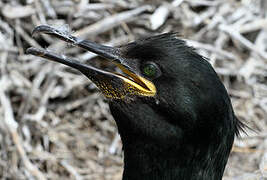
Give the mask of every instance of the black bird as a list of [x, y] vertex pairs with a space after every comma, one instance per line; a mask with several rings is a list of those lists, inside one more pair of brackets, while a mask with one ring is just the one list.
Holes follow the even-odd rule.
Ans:
[[221, 180], [233, 143], [234, 138], [242, 128], [242, 124], [235, 116], [227, 91], [210, 64], [190, 47], [186, 46], [185, 42], [177, 38], [175, 33], [167, 33], [139, 40], [117, 48], [102, 45], [86, 40], [79, 39], [63, 31], [42, 24], [34, 29], [33, 34], [40, 33], [49, 34], [87, 50], [112, 61], [123, 73], [108, 72], [88, 65], [82, 64], [76, 60], [41, 49], [29, 48], [28, 53], [70, 66], [78, 70], [90, 79], [108, 99], [111, 112], [116, 122], [122, 140], [124, 152], [124, 167], [123, 180]]

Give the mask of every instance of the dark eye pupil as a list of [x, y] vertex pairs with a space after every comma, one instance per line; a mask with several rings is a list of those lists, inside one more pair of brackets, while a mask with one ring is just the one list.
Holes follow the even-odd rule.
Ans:
[[148, 64], [146, 65], [145, 65], [143, 69], [143, 73], [147, 76], [151, 77], [156, 75], [156, 71], [157, 71], [156, 67], [152, 64]]

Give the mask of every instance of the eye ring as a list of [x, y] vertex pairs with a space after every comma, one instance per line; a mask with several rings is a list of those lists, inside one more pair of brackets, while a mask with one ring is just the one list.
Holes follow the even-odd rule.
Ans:
[[160, 76], [161, 74], [160, 67], [159, 69], [158, 65], [153, 62], [146, 62], [143, 66], [142, 64], [141, 70], [143, 75], [149, 78], [156, 78]]

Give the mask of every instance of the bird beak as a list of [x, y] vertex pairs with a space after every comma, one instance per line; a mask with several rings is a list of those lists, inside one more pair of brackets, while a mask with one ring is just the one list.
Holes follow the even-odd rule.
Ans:
[[72, 58], [57, 54], [50, 51], [44, 49], [40, 49], [32, 47], [27, 49], [26, 53], [41, 57], [57, 62], [64, 64], [78, 70], [90, 79], [101, 91], [106, 97], [116, 99], [122, 99], [127, 96], [135, 95], [140, 96], [155, 96], [156, 92], [155, 86], [152, 82], [145, 78], [141, 76], [130, 67], [127, 62], [128, 60], [124, 59], [121, 54], [122, 54], [120, 49], [99, 44], [87, 40], [83, 40], [71, 35], [64, 31], [46, 25], [42, 25], [37, 27], [33, 30], [32, 35], [40, 33], [48, 34], [67, 42], [84, 49], [97, 54], [102, 57], [108, 59], [124, 72], [124, 74], [121, 74], [114, 72], [105, 71], [89, 65], [83, 64], [76, 60]]

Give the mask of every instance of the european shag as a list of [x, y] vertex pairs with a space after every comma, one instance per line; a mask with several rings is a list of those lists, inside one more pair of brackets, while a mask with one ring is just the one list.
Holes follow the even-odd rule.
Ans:
[[27, 53], [64, 64], [78, 70], [90, 79], [108, 99], [111, 112], [116, 122], [122, 140], [124, 153], [124, 165], [123, 180], [221, 180], [233, 144], [234, 138], [242, 128], [242, 124], [235, 116], [227, 91], [214, 70], [207, 60], [195, 52], [193, 48], [187, 46], [185, 42], [176, 37], [176, 33], [167, 33], [146, 38], [118, 47], [111, 47], [102, 45], [86, 40], [82, 40], [63, 31], [42, 24], [34, 29], [33, 34], [40, 33], [48, 34], [97, 54], [109, 60], [121, 69], [123, 73], [105, 71], [89, 65], [83, 64], [76, 60], [43, 49], [29, 48]]

